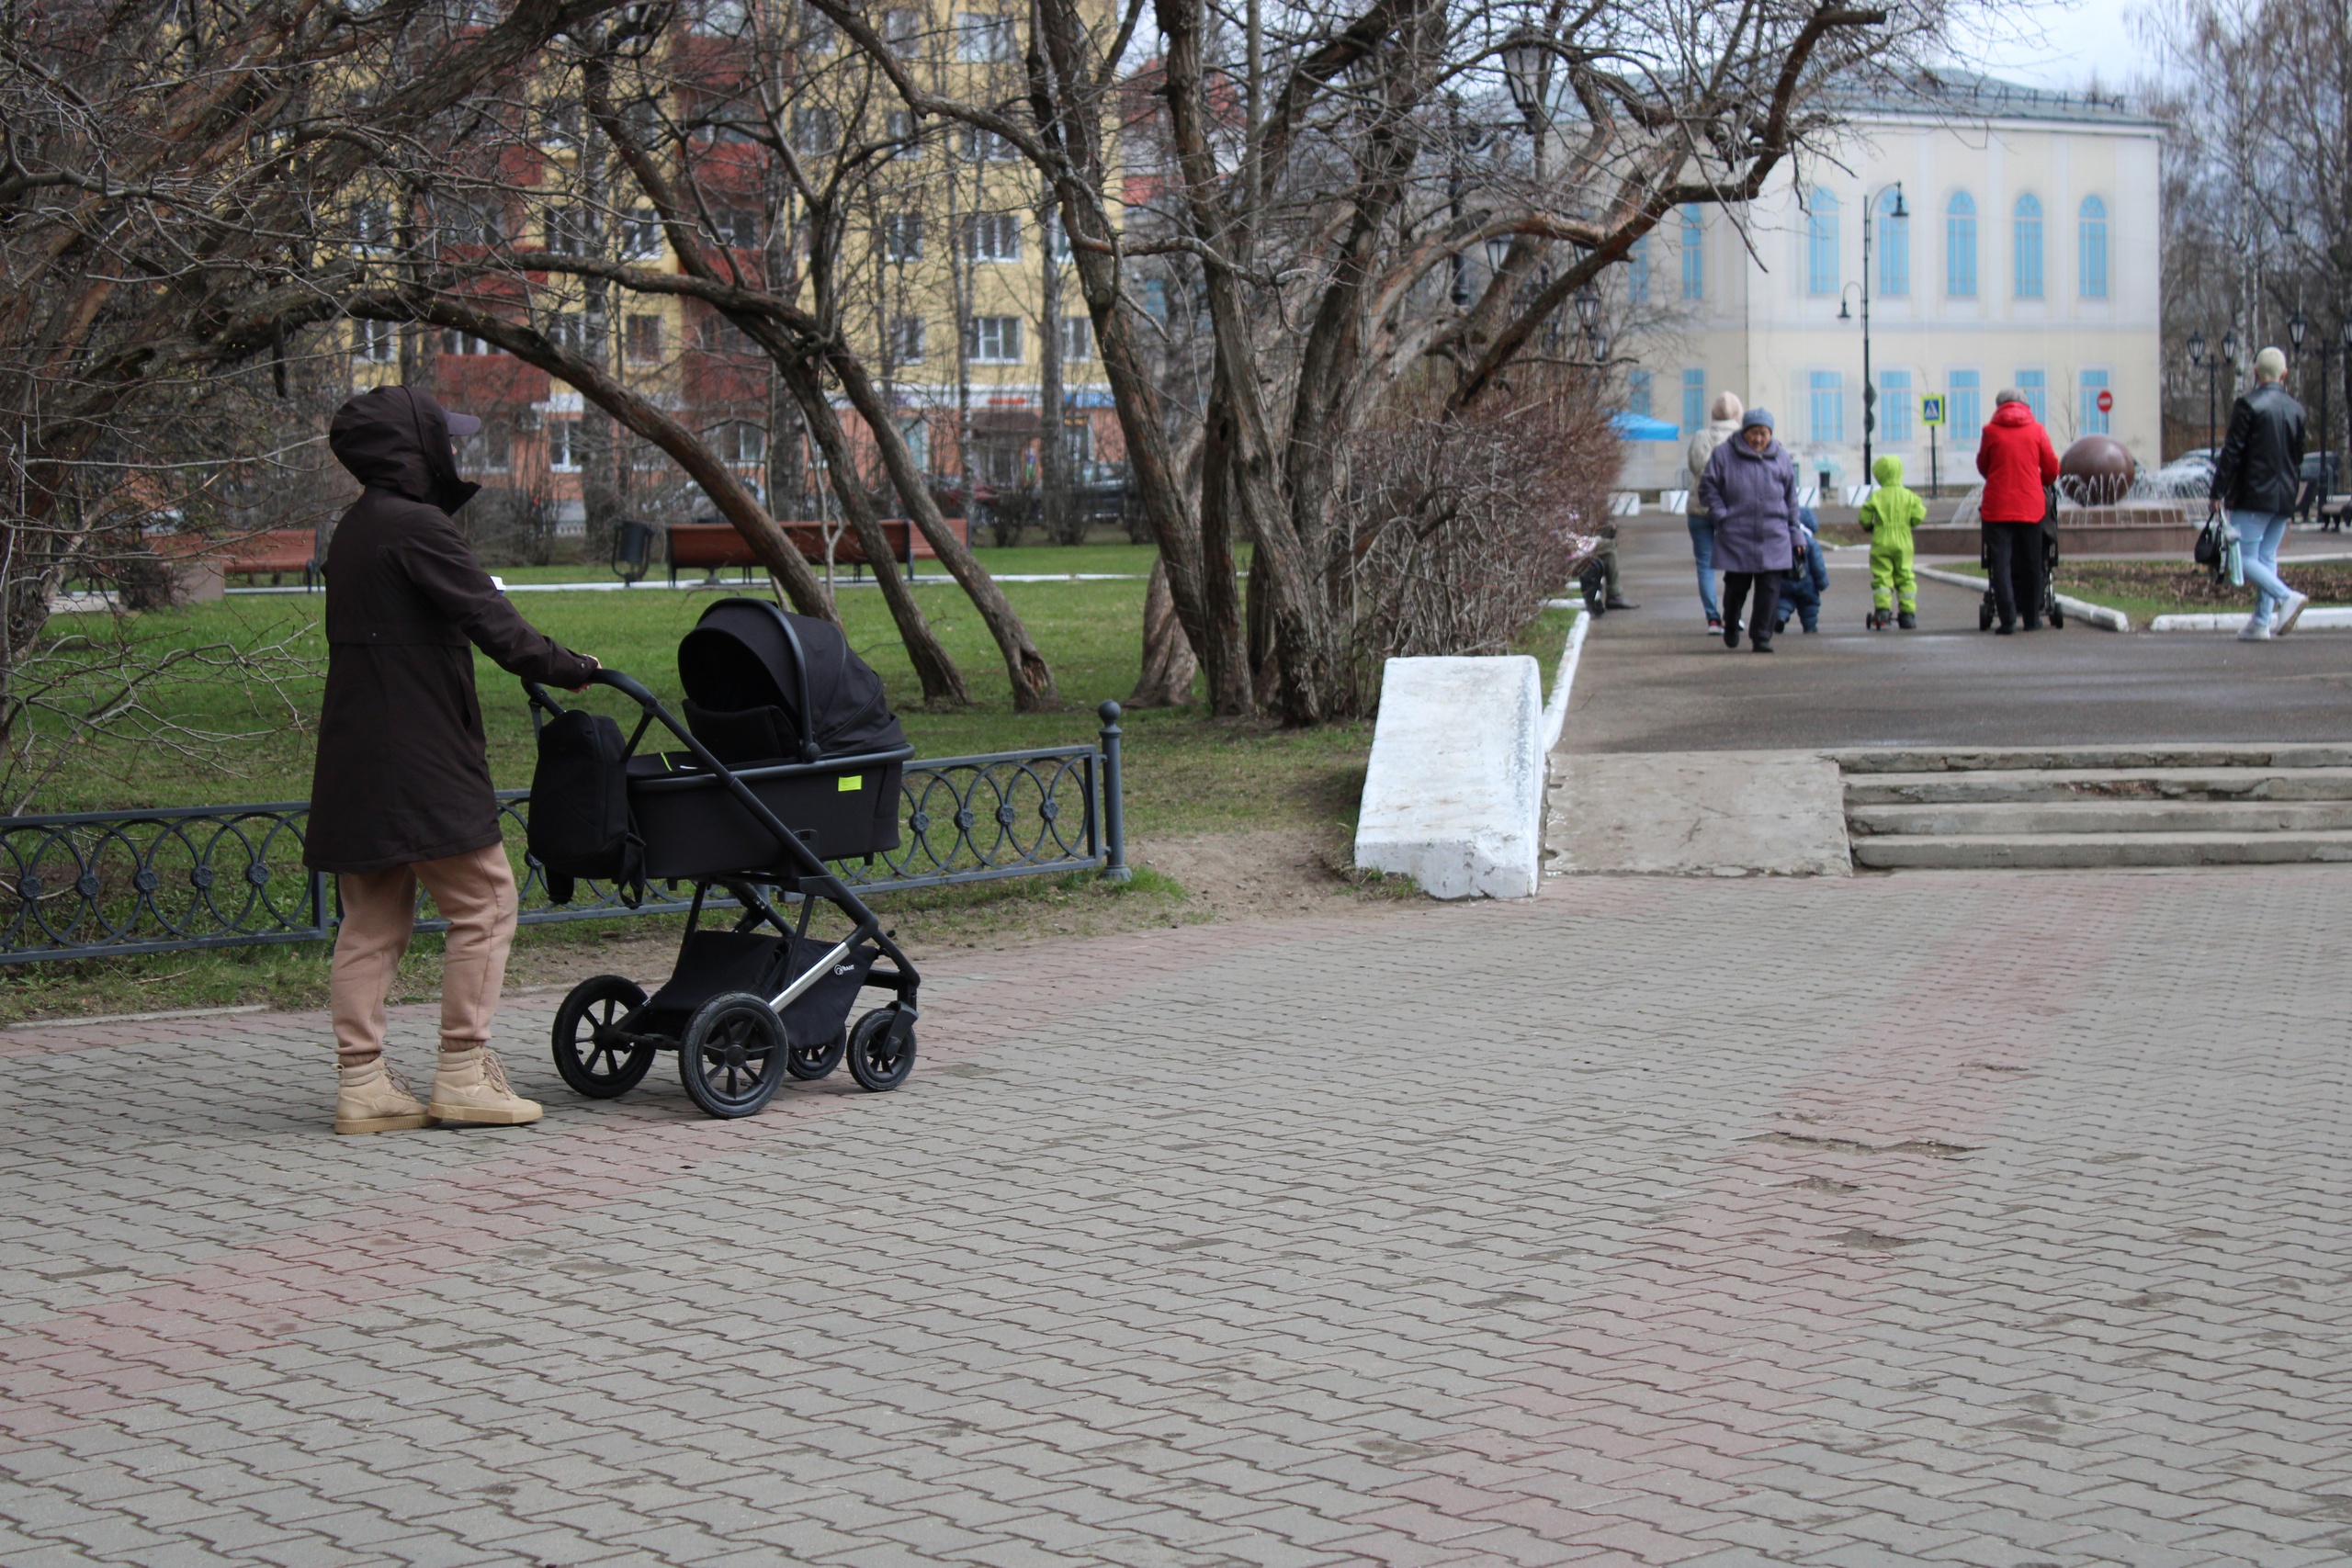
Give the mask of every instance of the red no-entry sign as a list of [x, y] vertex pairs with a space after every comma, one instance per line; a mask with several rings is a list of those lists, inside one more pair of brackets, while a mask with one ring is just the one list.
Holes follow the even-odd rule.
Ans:
[[2103, 389], [2098, 393], [2097, 405], [2099, 411], [2103, 413], [2111, 412], [2114, 399], [2111, 390]]

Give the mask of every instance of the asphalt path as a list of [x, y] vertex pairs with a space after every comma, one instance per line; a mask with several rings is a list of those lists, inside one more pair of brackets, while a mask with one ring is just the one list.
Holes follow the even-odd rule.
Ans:
[[1620, 555], [1625, 592], [1643, 608], [1605, 615], [1589, 630], [1560, 749], [1593, 752], [1767, 750], [1880, 745], [2040, 745], [2199, 741], [2352, 740], [2352, 634], [2316, 631], [2251, 645], [2222, 634], [2116, 634], [2072, 623], [2064, 630], [2001, 637], [1978, 631], [1976, 592], [1922, 580], [1918, 631], [1870, 633], [1863, 626], [1871, 603], [1865, 552], [1834, 551], [1819, 633], [1804, 637], [1793, 622], [1770, 656], [1727, 650], [1704, 632], [1686, 527], [1681, 518], [1648, 514], [1621, 521]]

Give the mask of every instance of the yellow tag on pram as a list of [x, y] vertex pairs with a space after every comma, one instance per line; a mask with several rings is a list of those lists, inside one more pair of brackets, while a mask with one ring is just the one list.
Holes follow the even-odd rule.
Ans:
[[857, 793], [862, 787], [862, 775], [842, 775], [837, 781], [837, 793]]

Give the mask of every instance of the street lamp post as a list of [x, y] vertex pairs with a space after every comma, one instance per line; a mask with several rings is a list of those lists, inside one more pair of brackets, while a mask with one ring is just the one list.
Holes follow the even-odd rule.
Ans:
[[2226, 333], [2222, 342], [2218, 358], [2208, 358], [2206, 342], [2200, 331], [2191, 334], [2186, 345], [2192, 367], [2204, 369], [2208, 382], [2208, 451], [2213, 450], [2216, 445], [2217, 419], [2216, 378], [2222, 365], [2233, 363], [2235, 347], [2234, 332]]
[[[1877, 394], [1871, 373], [1871, 350], [1870, 323], [1871, 258], [1876, 197], [1866, 190], [1862, 216], [1862, 273], [1860, 284], [1860, 308], [1863, 422], [1863, 480], [1870, 483], [1873, 468], [1873, 443]], [[1890, 219], [1908, 219], [1900, 181], [1893, 186], [1895, 199]], [[1851, 320], [1841, 292], [1839, 320]]]

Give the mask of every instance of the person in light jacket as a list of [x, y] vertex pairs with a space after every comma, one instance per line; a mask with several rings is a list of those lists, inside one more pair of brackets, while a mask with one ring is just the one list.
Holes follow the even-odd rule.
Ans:
[[1767, 409], [1747, 409], [1737, 438], [1721, 445], [1710, 458], [1701, 484], [1701, 497], [1714, 525], [1715, 560], [1724, 571], [1723, 637], [1726, 648], [1737, 648], [1742, 608], [1754, 590], [1751, 649], [1758, 653], [1771, 652], [1781, 580], [1804, 558], [1805, 545], [1799, 519], [1798, 491], [1792, 456], [1774, 435], [1774, 419]]
[[1690, 478], [1685, 517], [1692, 544], [1700, 595], [1710, 633], [1722, 630], [1722, 618], [1714, 584], [1714, 525], [1701, 501], [1701, 490], [1708, 462], [1717, 447], [1736, 436], [1745, 405], [1736, 394], [1727, 390], [1718, 394], [1711, 408], [1709, 422], [1693, 433], [1686, 450], [1686, 466]]

